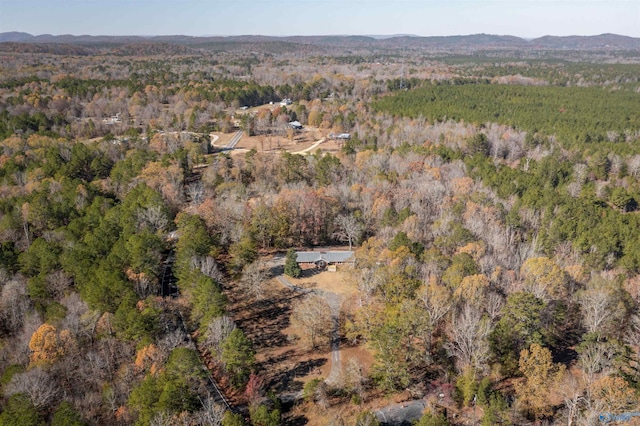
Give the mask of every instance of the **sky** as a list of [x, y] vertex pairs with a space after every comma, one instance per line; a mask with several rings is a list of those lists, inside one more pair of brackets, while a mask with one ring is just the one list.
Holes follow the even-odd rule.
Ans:
[[0, 0], [0, 32], [19, 31], [33, 34], [116, 35], [173, 35], [177, 34], [198, 36], [211, 35], [384, 35], [407, 34], [426, 36], [463, 35], [483, 33], [533, 38], [545, 35], [593, 35], [608, 33], [640, 37], [640, 0], [353, 0], [108, 0]]

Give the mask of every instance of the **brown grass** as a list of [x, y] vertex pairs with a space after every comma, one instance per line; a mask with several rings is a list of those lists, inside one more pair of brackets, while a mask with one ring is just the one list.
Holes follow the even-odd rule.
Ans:
[[[330, 370], [330, 348], [326, 347], [309, 352], [303, 349], [299, 341], [294, 339], [295, 333], [289, 322], [292, 307], [303, 295], [283, 287], [275, 278], [267, 283], [264, 298], [260, 300], [250, 299], [233, 284], [224, 289], [229, 299], [229, 311], [236, 322], [254, 344], [257, 353], [258, 373], [264, 380], [266, 390], [273, 390], [279, 395], [301, 391], [306, 383], [315, 378], [327, 378]], [[306, 288], [314, 288], [341, 294], [343, 302], [343, 311], [350, 311], [355, 302], [356, 289], [349, 279], [348, 268], [342, 267], [336, 272], [306, 270], [302, 279], [289, 279], [293, 284]], [[354, 405], [347, 400], [336, 400], [328, 410], [320, 410], [313, 404], [296, 405], [287, 415], [290, 424], [306, 419], [308, 425], [326, 425], [338, 416], [350, 423], [363, 408]], [[356, 357], [361, 363], [366, 372], [370, 371], [373, 360], [372, 354], [363, 347], [351, 347], [344, 338], [341, 347], [341, 359], [343, 367], [350, 358]]]
[[297, 286], [309, 289], [318, 289], [338, 294], [344, 299], [356, 294], [357, 290], [350, 276], [348, 266], [342, 266], [335, 272], [321, 271], [311, 268], [304, 269], [303, 274], [301, 278], [287, 278], [291, 283]]
[[[327, 137], [327, 132], [317, 128], [309, 127], [305, 127], [305, 129], [294, 134], [293, 139], [289, 139], [286, 135], [262, 135], [252, 136], [244, 135], [231, 153], [243, 153], [254, 148], [259, 152], [270, 153], [276, 153], [282, 151], [294, 153], [302, 151], [312, 146], [318, 141]], [[339, 151], [341, 147], [341, 143], [327, 139], [315, 149], [310, 151], [311, 154], [318, 149], [327, 152], [335, 153]], [[215, 143], [216, 147], [224, 147], [236, 132], [230, 133], [214, 133], [220, 137]]]

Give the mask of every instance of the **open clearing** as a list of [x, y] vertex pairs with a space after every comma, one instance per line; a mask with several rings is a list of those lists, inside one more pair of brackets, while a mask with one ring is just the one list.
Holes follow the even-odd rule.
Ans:
[[[258, 370], [265, 383], [265, 390], [273, 389], [277, 393], [285, 396], [296, 397], [300, 395], [305, 383], [315, 378], [325, 379], [329, 376], [331, 368], [331, 349], [330, 345], [310, 351], [303, 348], [290, 324], [290, 317], [293, 305], [306, 296], [302, 293], [285, 287], [274, 277], [265, 286], [264, 296], [262, 300], [250, 299], [235, 287], [228, 288], [226, 292], [230, 302], [230, 312], [237, 324], [253, 342], [257, 352]], [[312, 269], [305, 269], [302, 277], [297, 279], [286, 277], [292, 284], [305, 289], [323, 291], [340, 295], [342, 317], [354, 307], [356, 290], [350, 280], [348, 267], [339, 267], [337, 272], [319, 271]], [[342, 337], [340, 344], [340, 361], [343, 367], [350, 358], [357, 358], [367, 374], [374, 360], [372, 355], [365, 347], [354, 347]], [[281, 267], [275, 267], [275, 274], [281, 273]]]
[[322, 290], [341, 295], [343, 299], [356, 294], [357, 290], [351, 281], [349, 276], [348, 267], [339, 267], [338, 272], [319, 271], [309, 268], [303, 270], [302, 277], [298, 278], [287, 277], [287, 280], [296, 286], [308, 289], [315, 289]]
[[[342, 143], [328, 138], [325, 130], [311, 127], [306, 127], [302, 130], [294, 133], [293, 138], [290, 138], [286, 135], [275, 135], [277, 134], [249, 136], [245, 133], [240, 140], [231, 153], [242, 153], [255, 148], [258, 152], [273, 153], [284, 151], [292, 153], [313, 154], [318, 148], [325, 152], [336, 153], [341, 149]], [[221, 133], [217, 132], [214, 134], [220, 137], [215, 143], [215, 148], [221, 148], [225, 146], [235, 133]]]

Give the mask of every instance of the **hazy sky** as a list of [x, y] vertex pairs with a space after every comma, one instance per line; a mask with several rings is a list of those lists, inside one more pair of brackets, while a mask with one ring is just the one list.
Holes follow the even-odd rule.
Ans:
[[152, 35], [182, 34], [189, 35], [239, 35], [243, 34], [292, 35], [354, 34], [367, 35], [412, 34], [425, 36], [440, 35], [460, 35], [480, 33], [514, 35], [524, 37], [536, 37], [544, 35], [589, 35], [612, 33], [640, 37], [640, 0], [366, 0], [225, 0], [18, 0], [0, 0], [0, 32], [21, 31], [33, 34]]

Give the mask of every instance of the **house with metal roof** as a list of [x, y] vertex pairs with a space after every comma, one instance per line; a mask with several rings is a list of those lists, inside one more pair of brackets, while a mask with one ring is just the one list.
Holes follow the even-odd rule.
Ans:
[[322, 269], [328, 265], [333, 265], [347, 263], [353, 263], [355, 259], [353, 251], [301, 251], [296, 253], [296, 257], [297, 263], [314, 264]]

